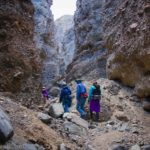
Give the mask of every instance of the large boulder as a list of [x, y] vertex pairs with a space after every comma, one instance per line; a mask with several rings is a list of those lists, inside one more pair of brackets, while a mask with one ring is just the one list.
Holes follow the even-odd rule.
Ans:
[[60, 94], [60, 88], [56, 87], [52, 87], [50, 90], [50, 95], [56, 97]]
[[8, 117], [0, 107], [0, 143], [4, 143], [10, 139], [13, 135], [13, 129], [11, 124], [10, 123], [10, 119]]
[[55, 117], [53, 118], [58, 118], [62, 116], [64, 112], [64, 111], [63, 107], [61, 103], [54, 103], [52, 104], [51, 104], [49, 108], [49, 112], [50, 116]]

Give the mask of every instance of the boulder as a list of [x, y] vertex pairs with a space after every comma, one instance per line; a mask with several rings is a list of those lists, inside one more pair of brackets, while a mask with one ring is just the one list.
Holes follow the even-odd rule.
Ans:
[[55, 117], [53, 118], [58, 118], [62, 116], [64, 112], [64, 111], [63, 107], [61, 103], [54, 103], [52, 104], [51, 104], [49, 108], [49, 112], [50, 116]]
[[65, 118], [70, 121], [76, 124], [77, 125], [85, 128], [88, 129], [88, 122], [81, 118], [77, 115], [73, 113], [64, 113], [63, 118]]
[[59, 96], [60, 92], [60, 88], [56, 87], [52, 87], [50, 90], [50, 95], [55, 97]]
[[10, 139], [13, 135], [13, 130], [12, 126], [10, 122], [10, 119], [8, 117], [0, 107], [0, 143], [4, 143]]
[[71, 122], [67, 122], [69, 121], [65, 122], [64, 121], [63, 127], [64, 125], [65, 130], [69, 132], [69, 134], [83, 136], [87, 136], [87, 131], [84, 127], [80, 126], [77, 125]]
[[38, 113], [38, 118], [45, 123], [51, 123], [52, 119], [49, 115], [42, 113]]

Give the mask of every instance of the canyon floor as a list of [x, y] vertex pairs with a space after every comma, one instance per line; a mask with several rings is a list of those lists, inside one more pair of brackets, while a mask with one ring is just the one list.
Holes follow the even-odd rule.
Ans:
[[[93, 122], [88, 118], [84, 120], [80, 118], [78, 113], [75, 108], [76, 101], [74, 97], [73, 104], [71, 110], [70, 117], [66, 117], [54, 118], [48, 114], [49, 109], [42, 106], [40, 106], [35, 110], [28, 109], [20, 104], [15, 103], [11, 99], [6, 96], [0, 96], [0, 103], [3, 110], [7, 113], [10, 118], [14, 131], [14, 135], [12, 139], [8, 141], [5, 145], [1, 145], [0, 149], [4, 150], [36, 150], [34, 149], [41, 150], [58, 150], [56, 149], [65, 150], [69, 149], [72, 150], [113, 150], [121, 150], [125, 149], [138, 150], [142, 149], [143, 150], [150, 145], [150, 125], [149, 113], [143, 110], [141, 100], [136, 97], [133, 92], [131, 88], [126, 88], [116, 82], [105, 79], [99, 79], [98, 82], [101, 86], [102, 92], [102, 98], [101, 102], [102, 108], [100, 116], [100, 122]], [[38, 117], [40, 113], [45, 114], [49, 116], [51, 121], [47, 123], [42, 122]], [[70, 84], [74, 94], [75, 94], [75, 85], [74, 83]], [[85, 81], [86, 87], [87, 85], [88, 89], [92, 82]], [[58, 97], [54, 99], [58, 102]], [[49, 104], [53, 105], [54, 103]]]

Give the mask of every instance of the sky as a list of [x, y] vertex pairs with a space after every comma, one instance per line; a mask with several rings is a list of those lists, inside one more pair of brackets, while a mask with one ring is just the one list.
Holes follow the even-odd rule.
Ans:
[[73, 15], [75, 10], [76, 10], [76, 0], [53, 0], [53, 4], [51, 8], [52, 12], [54, 16], [54, 18], [55, 20], [59, 18], [64, 15]]

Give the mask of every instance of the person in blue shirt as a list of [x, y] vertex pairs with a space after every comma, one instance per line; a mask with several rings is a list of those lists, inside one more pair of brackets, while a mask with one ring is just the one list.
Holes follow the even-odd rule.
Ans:
[[71, 107], [72, 101], [72, 96], [71, 95], [72, 93], [70, 89], [64, 81], [62, 84], [62, 87], [60, 95], [60, 104], [62, 101], [63, 109], [64, 107], [64, 112], [69, 112], [69, 108]]
[[87, 96], [87, 91], [85, 86], [82, 82], [82, 80], [78, 79], [76, 81], [77, 85], [76, 90], [76, 95], [77, 103], [76, 108], [80, 114], [80, 117], [83, 118], [86, 116], [86, 113], [84, 109]]

